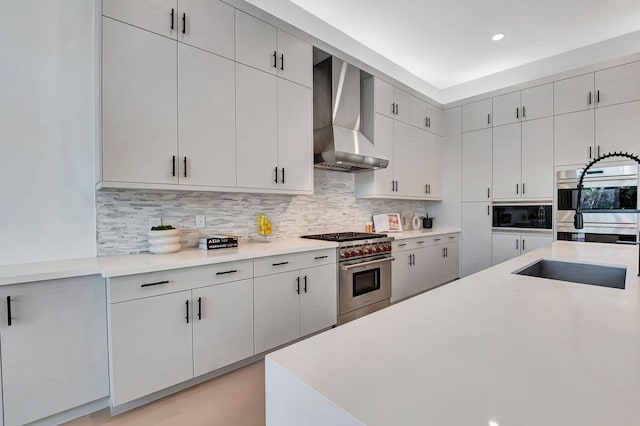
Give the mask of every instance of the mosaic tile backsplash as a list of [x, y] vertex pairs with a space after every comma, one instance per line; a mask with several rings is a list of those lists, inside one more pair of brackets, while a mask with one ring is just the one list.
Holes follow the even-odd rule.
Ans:
[[[365, 222], [372, 221], [372, 214], [395, 212], [424, 213], [432, 202], [401, 200], [355, 199], [354, 194], [354, 174], [315, 169], [315, 183], [314, 194], [297, 196], [285, 195], [141, 190], [99, 190], [96, 195], [97, 209], [97, 233], [98, 255], [111, 255], [147, 252], [147, 236], [150, 218], [162, 218], [163, 224], [169, 224], [182, 230], [183, 247], [196, 246], [199, 234], [233, 234], [248, 238], [258, 238], [256, 218], [259, 213], [265, 213], [273, 223], [273, 239], [293, 237], [313, 233], [347, 231], [364, 231]], [[196, 230], [196, 215], [206, 215], [206, 228]]]

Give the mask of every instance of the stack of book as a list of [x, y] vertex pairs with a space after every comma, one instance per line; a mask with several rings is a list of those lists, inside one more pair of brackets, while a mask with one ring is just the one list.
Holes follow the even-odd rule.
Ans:
[[215, 235], [213, 236], [204, 236], [199, 238], [199, 248], [205, 250], [219, 249], [226, 248], [238, 247], [238, 241], [237, 237], [224, 235]]

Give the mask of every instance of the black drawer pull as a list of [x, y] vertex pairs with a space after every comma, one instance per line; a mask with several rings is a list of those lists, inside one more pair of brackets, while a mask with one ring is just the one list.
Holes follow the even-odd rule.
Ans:
[[228, 271], [216, 272], [216, 275], [224, 275], [238, 272], [238, 270], [230, 270]]
[[449, 236], [449, 239], [454, 239], [457, 237], [453, 236]]
[[304, 276], [304, 292], [307, 293], [307, 276]]
[[328, 256], [326, 255], [322, 256], [316, 256], [315, 259], [316, 260], [328, 258]]
[[183, 25], [183, 29], [182, 32], [184, 34], [186, 34], [186, 13], [183, 13], [182, 21]]
[[300, 277], [298, 277], [296, 278], [297, 284], [297, 288], [296, 290], [297, 294], [300, 294]]
[[185, 304], [186, 308], [186, 323], [189, 323], [189, 300], [186, 300]]
[[176, 175], [176, 155], [172, 156], [172, 176], [175, 177]]
[[184, 160], [184, 176], [185, 178], [189, 177], [187, 175], [187, 158], [185, 155]]
[[273, 53], [273, 67], [276, 68], [277, 68], [277, 53], [275, 50]]
[[11, 296], [7, 296], [6, 298], [7, 306], [7, 314], [8, 316], [7, 321], [7, 325], [10, 326], [12, 325], [12, 321], [11, 302]]
[[161, 281], [157, 282], [144, 284], [141, 285], [141, 288], [148, 287], [165, 284], [167, 284], [171, 281]]
[[198, 320], [202, 320], [202, 297], [199, 297], [198, 300]]
[[280, 58], [281, 62], [281, 65], [280, 70], [283, 71], [284, 71], [284, 54], [281, 54]]
[[433, 240], [436, 241], [436, 242], [442, 240], [439, 238]]
[[290, 262], [286, 261], [285, 262], [275, 263], [271, 265], [273, 266], [280, 266], [285, 265], [289, 263]]
[[405, 243], [401, 244], [398, 244], [398, 247], [402, 247], [408, 245]]
[[417, 244], [422, 244], [426, 241], [418, 241]]
[[172, 30], [174, 30], [174, 8], [172, 8], [171, 11], [170, 15], [171, 19], [171, 23], [170, 28]]

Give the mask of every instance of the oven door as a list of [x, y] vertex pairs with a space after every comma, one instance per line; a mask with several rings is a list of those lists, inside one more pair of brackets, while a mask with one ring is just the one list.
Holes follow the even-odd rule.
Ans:
[[351, 262], [341, 262], [340, 267], [339, 290], [339, 311], [340, 315], [344, 314], [380, 301], [390, 298], [391, 292], [391, 263], [394, 259], [390, 257], [371, 260], [359, 260]]

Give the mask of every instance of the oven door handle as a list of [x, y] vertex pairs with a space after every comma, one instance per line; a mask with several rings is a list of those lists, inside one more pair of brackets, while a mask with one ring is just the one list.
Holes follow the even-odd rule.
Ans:
[[394, 261], [396, 259], [393, 257], [387, 257], [389, 258], [380, 259], [349, 265], [341, 265], [340, 268], [343, 271], [347, 271], [354, 268], [362, 266], [367, 266], [384, 262], [390, 261]]

